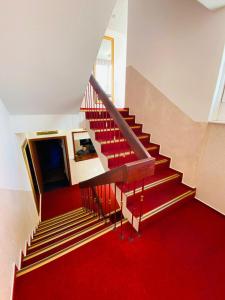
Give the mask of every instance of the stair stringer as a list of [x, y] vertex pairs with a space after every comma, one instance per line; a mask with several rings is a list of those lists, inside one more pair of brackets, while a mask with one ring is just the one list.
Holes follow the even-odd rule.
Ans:
[[[90, 121], [86, 119], [85, 126], [86, 124], [86, 129], [88, 132], [90, 136], [92, 142], [98, 155], [101, 162], [105, 171], [109, 171], [108, 164], [108, 160], [106, 156], [101, 152], [101, 143], [99, 142], [95, 139], [95, 131], [90, 128]], [[127, 196], [122, 191], [122, 196], [123, 204], [122, 211], [123, 215], [133, 227], [137, 232], [139, 229], [139, 219], [134, 216], [133, 217], [133, 225], [132, 222], [132, 213], [127, 207]], [[118, 204], [121, 210], [121, 190], [117, 185], [116, 188], [116, 199]], [[112, 189], [115, 190], [115, 183], [111, 184]]]

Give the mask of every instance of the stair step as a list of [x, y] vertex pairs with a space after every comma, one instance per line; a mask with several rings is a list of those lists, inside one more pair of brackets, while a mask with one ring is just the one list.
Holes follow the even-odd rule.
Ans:
[[[142, 133], [144, 134], [139, 134], [137, 135], [138, 139], [144, 141], [142, 140], [149, 141], [150, 137], [150, 135], [148, 134]], [[117, 143], [126, 142], [126, 139], [122, 138], [120, 139], [116, 138], [115, 140], [111, 140], [111, 144]], [[103, 145], [106, 144], [110, 145], [110, 140], [106, 139], [101, 139], [97, 141], [99, 142]]]
[[[87, 109], [83, 110], [82, 108], [82, 111], [85, 111], [86, 119], [92, 119], [97, 118], [101, 119], [106, 118], [110, 118], [110, 116], [108, 112], [104, 109], [99, 109], [94, 108], [96, 109]], [[128, 108], [125, 108], [121, 109], [116, 109], [120, 112], [121, 116], [125, 117], [129, 117], [129, 110]]]
[[146, 190], [154, 188], [163, 186], [166, 184], [170, 184], [176, 182], [180, 182], [182, 179], [182, 173], [179, 172], [170, 168], [165, 169], [158, 171], [160, 172], [155, 172], [155, 174], [151, 176], [150, 177], [140, 181], [131, 183], [129, 184], [119, 184], [117, 185], [127, 197], [131, 196], [135, 194], [138, 194], [142, 192], [142, 187], [144, 184], [144, 190]]
[[58, 229], [65, 228], [67, 226], [76, 225], [74, 224], [79, 224], [91, 218], [93, 216], [88, 212], [84, 215], [80, 216], [80, 218], [73, 218], [66, 220], [62, 223], [58, 224], [56, 224], [53, 226], [46, 228], [42, 229], [44, 230], [39, 231], [34, 234], [34, 239], [38, 238]]
[[56, 239], [64, 236], [73, 232], [75, 232], [79, 230], [82, 230], [88, 226], [89, 226], [98, 220], [98, 217], [95, 217], [91, 216], [93, 217], [84, 222], [77, 224], [79, 225], [70, 226], [66, 228], [62, 229], [61, 228], [54, 232], [50, 232], [46, 235], [39, 238], [40, 239], [32, 240], [32, 241], [31, 245], [28, 247], [28, 251], [27, 253], [31, 250], [35, 249], [38, 247]]
[[79, 212], [85, 208], [81, 207], [80, 208], [73, 210], [70, 211], [63, 214], [58, 215], [55, 217], [41, 221], [41, 224], [45, 224], [49, 223], [67, 216], [71, 214], [79, 213]]
[[[108, 140], [108, 141], [116, 139], [121, 140], [123, 137], [121, 133], [119, 128], [116, 128], [112, 130], [108, 129], [100, 130], [95, 130], [95, 136], [96, 140], [100, 141], [103, 140]], [[142, 134], [142, 125], [137, 124], [134, 126], [130, 126], [130, 127], [136, 135], [138, 135]]]
[[[89, 236], [84, 238], [57, 252], [48, 256], [43, 259], [36, 261], [36, 262], [21, 268], [16, 274], [16, 277], [19, 277], [28, 273], [45, 265], [69, 253], [86, 244], [107, 233], [114, 229], [114, 224], [112, 225], [110, 224], [103, 229]], [[123, 223], [127, 223], [127, 220], [124, 220]], [[115, 225], [118, 227], [119, 225], [120, 224]]]
[[[121, 130], [117, 127], [113, 128], [108, 128], [94, 129], [95, 133], [106, 133], [104, 132], [112, 133], [112, 134], [116, 131], [117, 131]], [[142, 125], [133, 125], [129, 127], [133, 130], [137, 129], [141, 129], [142, 127]]]
[[68, 220], [77, 218], [77, 219], [81, 217], [86, 215], [88, 213], [83, 209], [78, 212], [69, 214], [65, 216], [63, 216], [59, 219], [46, 223], [43, 224], [42, 221], [39, 225], [37, 231], [40, 231], [55, 225], [60, 224]]
[[[121, 157], [112, 158], [108, 160], [108, 166], [110, 169], [115, 168], [127, 163], [132, 162], [137, 160], [137, 158], [134, 154], [132, 155], [133, 154], [123, 157], [119, 156]], [[170, 162], [170, 158], [166, 157], [162, 155], [159, 155], [155, 156], [156, 161], [155, 162], [156, 169], [162, 169], [166, 167], [169, 167]]]
[[[117, 149], [113, 149], [106, 151], [102, 151], [102, 152], [108, 159], [113, 158], [119, 156], [129, 156], [130, 154], [134, 154], [134, 152], [132, 151], [130, 151], [130, 149], [128, 145], [124, 145], [124, 147], [118, 147]], [[145, 145], [146, 150], [151, 154], [152, 153], [157, 153], [158, 155], [159, 149], [159, 145], [151, 143], [148, 143], [148, 145]]]
[[96, 233], [107, 226], [107, 225], [104, 220], [97, 220], [95, 224], [78, 232], [60, 240], [54, 243], [49, 244], [49, 245], [31, 253], [24, 257], [22, 263], [22, 267], [26, 266], [46, 257], [71, 245], [78, 242], [84, 238], [87, 237], [92, 234]]
[[181, 183], [177, 183], [168, 188], [160, 189], [161, 190], [155, 189], [148, 189], [143, 192], [144, 197], [144, 201], [142, 203], [142, 208], [140, 201], [140, 194], [133, 195], [127, 198], [127, 206], [129, 210], [133, 213], [135, 217], [139, 217], [141, 212], [144, 218], [145, 217], [163, 209], [164, 207], [168, 207], [168, 205], [172, 205], [177, 202], [189, 198], [193, 198], [195, 195], [195, 190]]
[[[118, 127], [112, 118], [104, 118], [102, 119], [89, 119], [90, 125], [90, 129], [94, 129], [92, 130], [106, 128], [111, 128]], [[135, 116], [128, 116], [130, 117], [125, 117], [123, 118], [127, 123], [130, 126], [135, 125]]]

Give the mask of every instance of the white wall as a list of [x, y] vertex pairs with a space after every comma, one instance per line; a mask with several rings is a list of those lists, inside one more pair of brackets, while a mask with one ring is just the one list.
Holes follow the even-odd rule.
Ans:
[[0, 189], [0, 266], [0, 300], [9, 300], [11, 296], [14, 276], [14, 268], [15, 262], [19, 267], [20, 259], [20, 252], [25, 249], [25, 243], [29, 238], [32, 231], [38, 223], [38, 219], [32, 193], [23, 191], [9, 190]]
[[116, 0], [78, 0], [74, 1], [68, 0], [40, 0], [36, 1], [24, 0], [17, 1], [9, 0], [0, 2], [0, 34], [1, 38], [0, 61], [0, 96], [5, 102], [10, 113], [19, 114], [65, 114], [78, 112], [86, 86], [88, 82], [101, 40], [107, 27], [108, 22]]
[[199, 3], [193, 0], [171, 0], [167, 1], [163, 0], [129, 0], [129, 7], [128, 30], [128, 65], [132, 66], [136, 69], [184, 112], [190, 117], [197, 121], [207, 121], [211, 103], [215, 88], [223, 51], [225, 34], [225, 8], [215, 11], [209, 11]]
[[19, 174], [20, 169], [17, 160], [18, 155], [17, 152], [17, 144], [15, 136], [12, 132], [10, 123], [10, 119], [9, 114], [4, 105], [0, 99], [0, 138], [1, 142], [0, 149], [0, 188], [13, 189], [21, 189], [22, 185], [21, 178]]
[[13, 131], [18, 133], [21, 132], [31, 132], [51, 130], [65, 130], [75, 128], [82, 128], [84, 121], [84, 114], [82, 113], [76, 113], [78, 114], [65, 115], [61, 114], [55, 115], [12, 115], [10, 116], [10, 120], [12, 128]]
[[0, 299], [6, 300], [10, 299], [11, 292], [12, 288], [14, 264], [19, 263], [20, 251], [24, 249], [25, 243], [38, 221], [38, 217], [35, 206], [33, 197], [30, 191], [26, 192], [23, 190], [30, 190], [28, 178], [24, 166], [21, 165], [21, 149], [15, 135], [11, 129], [9, 113], [0, 99], [0, 138], [1, 142], [0, 147], [0, 267]]

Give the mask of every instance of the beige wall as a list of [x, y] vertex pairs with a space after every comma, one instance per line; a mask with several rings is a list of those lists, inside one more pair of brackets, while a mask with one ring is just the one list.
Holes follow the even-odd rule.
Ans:
[[33, 199], [32, 193], [31, 192], [7, 190], [1, 189], [0, 192], [0, 267], [0, 300], [9, 300], [11, 296], [15, 263], [19, 266], [20, 258], [20, 252], [25, 249], [25, 243], [29, 238], [32, 228], [34, 229], [38, 222], [38, 217]]
[[224, 214], [225, 214], [225, 124], [209, 124], [207, 129], [205, 143], [202, 154], [199, 164], [198, 169], [197, 180], [196, 184], [197, 188], [197, 197], [204, 202]]
[[[176, 169], [184, 173], [184, 181], [185, 183], [197, 188], [197, 197], [204, 202], [225, 214], [225, 157], [225, 126], [221, 125], [209, 125], [206, 123], [195, 122], [184, 113], [146, 79], [132, 67], [127, 67], [127, 74], [126, 97], [126, 106], [130, 108], [132, 114], [136, 115], [137, 121], [144, 124], [144, 131], [151, 134], [151, 141], [160, 144], [161, 148], [161, 153], [172, 158], [171, 166]], [[213, 161], [217, 159], [216, 163]]]
[[218, 76], [224, 47], [225, 27], [225, 8], [211, 12], [195, 0], [129, 0], [129, 7], [128, 30], [128, 57], [127, 66], [131, 65], [147, 78], [153, 84], [161, 90], [170, 100], [195, 121], [207, 121], [214, 92]]

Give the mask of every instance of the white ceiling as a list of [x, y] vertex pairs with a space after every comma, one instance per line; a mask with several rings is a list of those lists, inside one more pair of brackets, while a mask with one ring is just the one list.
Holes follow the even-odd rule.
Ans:
[[217, 9], [222, 7], [225, 6], [225, 0], [198, 0], [199, 2], [209, 9]]
[[22, 0], [18, 1], [12, 0], [0, 1], [0, 34], [1, 38], [0, 55], [0, 96], [11, 114], [61, 114], [77, 112], [80, 106], [84, 91], [93, 67], [101, 40], [106, 28], [116, 0], [75, 0]]

